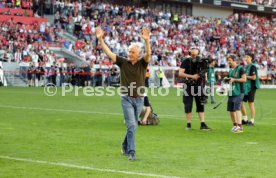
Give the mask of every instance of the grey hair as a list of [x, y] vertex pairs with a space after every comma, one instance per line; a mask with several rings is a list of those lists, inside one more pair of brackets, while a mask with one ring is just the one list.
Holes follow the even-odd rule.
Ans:
[[134, 48], [138, 49], [139, 54], [139, 58], [140, 60], [143, 56], [144, 55], [143, 50], [143, 44], [139, 42], [134, 42], [133, 44], [132, 42], [128, 48], [129, 49], [134, 47]]

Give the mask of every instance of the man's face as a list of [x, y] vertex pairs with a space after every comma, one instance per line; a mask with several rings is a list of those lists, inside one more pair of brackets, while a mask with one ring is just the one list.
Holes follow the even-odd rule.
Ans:
[[212, 68], [213, 67], [216, 65], [216, 61], [212, 61], [211, 64]]
[[230, 67], [233, 67], [235, 65], [235, 61], [231, 58], [229, 58], [231, 57], [227, 58], [227, 62]]
[[252, 60], [252, 58], [250, 56], [246, 55], [245, 58], [247, 64], [250, 64]]
[[191, 53], [192, 58], [196, 57], [199, 53], [198, 49], [193, 49], [192, 48]]
[[130, 61], [133, 61], [138, 60], [140, 55], [139, 52], [138, 48], [134, 46], [135, 47], [130, 47], [128, 51], [128, 57]]

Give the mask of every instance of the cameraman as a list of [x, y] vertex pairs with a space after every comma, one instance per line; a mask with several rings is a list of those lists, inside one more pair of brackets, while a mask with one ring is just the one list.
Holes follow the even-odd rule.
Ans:
[[193, 98], [195, 98], [196, 104], [196, 108], [197, 106], [196, 112], [198, 112], [201, 124], [200, 129], [208, 131], [212, 129], [205, 124], [204, 117], [204, 105], [203, 105], [201, 100], [200, 99], [203, 94], [203, 86], [201, 86], [201, 81], [206, 79], [205, 78], [201, 78], [198, 71], [197, 72], [198, 66], [197, 59], [199, 54], [199, 50], [196, 48], [192, 48], [190, 51], [190, 57], [185, 59], [182, 63], [180, 67], [179, 73], [179, 77], [184, 78], [185, 78], [184, 86], [183, 103], [184, 103], [187, 122], [187, 125], [186, 130], [191, 130], [192, 107], [193, 105]]

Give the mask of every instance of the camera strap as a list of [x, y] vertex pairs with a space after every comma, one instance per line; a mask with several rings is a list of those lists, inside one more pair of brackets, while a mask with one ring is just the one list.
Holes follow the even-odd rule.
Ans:
[[190, 57], [190, 75], [192, 72], [192, 59]]

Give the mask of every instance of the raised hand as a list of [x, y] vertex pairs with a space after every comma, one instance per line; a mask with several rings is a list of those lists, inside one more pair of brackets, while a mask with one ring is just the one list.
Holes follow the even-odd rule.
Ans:
[[99, 27], [97, 27], [96, 30], [96, 36], [98, 39], [102, 39], [104, 35], [104, 31]]
[[142, 38], [146, 41], [149, 41], [150, 37], [150, 32], [147, 28], [143, 27], [142, 30], [142, 34], [139, 36]]

